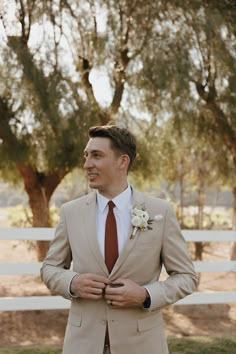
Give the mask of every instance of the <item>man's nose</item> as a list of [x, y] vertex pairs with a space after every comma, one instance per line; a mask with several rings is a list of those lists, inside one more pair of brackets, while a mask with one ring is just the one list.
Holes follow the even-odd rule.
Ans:
[[89, 169], [87, 168], [91, 167], [91, 160], [88, 158], [86, 158], [84, 164], [83, 168], [85, 169]]

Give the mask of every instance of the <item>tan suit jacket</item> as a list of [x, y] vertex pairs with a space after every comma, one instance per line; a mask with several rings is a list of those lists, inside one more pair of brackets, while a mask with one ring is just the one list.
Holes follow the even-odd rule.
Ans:
[[[158, 215], [163, 216], [151, 224], [152, 230], [138, 231], [133, 239], [128, 238], [122, 251], [110, 275], [98, 246], [96, 230], [96, 193], [94, 192], [62, 206], [60, 220], [53, 240], [41, 270], [42, 279], [48, 287], [64, 297], [69, 298], [68, 289], [72, 277], [78, 273], [93, 273], [108, 277], [112, 280], [122, 277], [131, 279], [142, 286], [146, 286], [151, 295], [151, 307], [147, 310], [141, 308], [131, 308], [119, 309], [109, 306], [104, 299], [99, 300], [71, 299], [71, 306], [65, 336], [63, 354], [103, 354], [106, 325], [108, 324], [111, 349], [111, 354], [168, 354], [167, 342], [164, 332], [161, 310], [164, 306], [171, 304], [193, 292], [197, 284], [197, 280], [192, 263], [188, 255], [187, 247], [172, 208], [169, 203], [157, 198], [150, 197], [133, 190], [133, 204], [145, 205], [151, 219]], [[169, 276], [165, 281], [158, 281], [163, 263]], [[72, 259], [73, 261], [72, 271], [70, 270]]]

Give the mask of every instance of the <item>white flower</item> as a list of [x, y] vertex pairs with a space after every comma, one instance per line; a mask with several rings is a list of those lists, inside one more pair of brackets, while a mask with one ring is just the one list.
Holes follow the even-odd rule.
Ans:
[[139, 209], [136, 207], [135, 206], [132, 210], [133, 214], [136, 215], [141, 216], [143, 211], [144, 210]]
[[148, 211], [143, 211], [142, 218], [146, 223], [149, 219], [149, 216], [147, 212]]
[[132, 218], [132, 220], [131, 221], [133, 226], [138, 227], [140, 227], [142, 225], [142, 221], [141, 217], [140, 217], [136, 215]]
[[159, 221], [163, 219], [163, 215], [159, 214], [160, 215], [156, 215], [154, 218], [155, 221]]
[[152, 228], [148, 225], [151, 224], [153, 220], [150, 220], [149, 214], [148, 213], [144, 207], [140, 208], [141, 207], [134, 206], [132, 209], [132, 215], [131, 222], [134, 227], [131, 237], [132, 238], [134, 237], [138, 229], [146, 231], [145, 230], [151, 229]]

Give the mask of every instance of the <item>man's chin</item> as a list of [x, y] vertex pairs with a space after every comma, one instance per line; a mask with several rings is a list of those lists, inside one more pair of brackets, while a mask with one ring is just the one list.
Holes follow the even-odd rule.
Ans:
[[91, 189], [98, 189], [99, 187], [97, 183], [92, 181], [88, 181], [90, 182], [88, 184]]

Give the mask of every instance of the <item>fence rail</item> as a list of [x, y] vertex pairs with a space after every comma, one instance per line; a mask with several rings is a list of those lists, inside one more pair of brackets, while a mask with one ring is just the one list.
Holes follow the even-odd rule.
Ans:
[[[23, 297], [0, 297], [0, 311], [36, 310], [43, 310], [68, 309], [70, 306], [70, 301], [58, 296], [25, 296]], [[196, 292], [177, 302], [176, 305], [210, 304], [223, 303], [236, 303], [236, 291], [207, 291], [203, 292]], [[54, 233], [54, 228], [0, 228], [0, 240], [52, 240]], [[227, 230], [182, 230], [184, 236], [187, 242], [236, 242], [236, 231]], [[41, 262], [15, 263], [10, 263], [2, 262], [0, 265], [0, 275], [38, 275], [42, 264]], [[236, 261], [231, 261], [227, 260], [223, 261], [215, 261], [197, 261], [193, 263], [197, 272], [236, 272]]]
[[[27, 263], [0, 263], [0, 275], [35, 275], [39, 274], [41, 266], [42, 266], [42, 262], [31, 262]], [[193, 261], [196, 272], [236, 272], [236, 261]], [[165, 271], [164, 267], [162, 271]]]
[[[54, 235], [55, 228], [0, 228], [0, 240], [42, 240], [51, 241]], [[196, 242], [236, 242], [236, 231], [232, 230], [182, 230], [184, 236], [187, 242], [191, 242], [189, 241]]]

